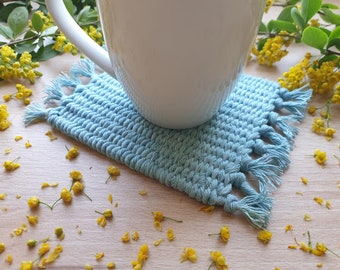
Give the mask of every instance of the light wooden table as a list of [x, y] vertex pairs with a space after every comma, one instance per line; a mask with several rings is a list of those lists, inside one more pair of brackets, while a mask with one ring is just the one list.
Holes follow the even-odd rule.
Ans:
[[[54, 235], [54, 228], [62, 225], [66, 238], [60, 242], [64, 250], [60, 257], [47, 269], [83, 269], [86, 263], [93, 265], [95, 269], [106, 269], [106, 262], [115, 261], [118, 269], [131, 269], [131, 261], [136, 258], [140, 246], [145, 243], [149, 245], [149, 257], [143, 269], [208, 269], [210, 264], [209, 253], [213, 250], [220, 250], [226, 258], [230, 269], [235, 270], [255, 269], [274, 270], [278, 266], [281, 270], [304, 269], [316, 269], [319, 262], [323, 263], [323, 269], [331, 270], [340, 269], [340, 259], [328, 252], [325, 256], [319, 257], [297, 250], [288, 249], [289, 245], [295, 245], [294, 237], [299, 241], [307, 242], [307, 231], [310, 232], [313, 243], [324, 242], [328, 248], [340, 255], [340, 235], [338, 230], [340, 219], [340, 190], [337, 186], [340, 182], [338, 160], [332, 155], [340, 155], [338, 133], [331, 142], [311, 131], [312, 117], [307, 115], [300, 126], [300, 132], [296, 139], [290, 158], [291, 165], [282, 178], [282, 184], [273, 195], [275, 200], [270, 223], [268, 228], [273, 234], [271, 241], [266, 245], [257, 240], [257, 231], [241, 216], [227, 214], [218, 207], [211, 215], [200, 211], [202, 204], [177, 191], [160, 184], [156, 181], [145, 177], [101, 155], [54, 130], [57, 140], [52, 141], [44, 134], [52, 128], [43, 122], [25, 128], [22, 122], [24, 107], [20, 102], [12, 101], [7, 104], [12, 124], [8, 130], [0, 133], [0, 162], [19, 157], [20, 169], [9, 173], [0, 168], [0, 194], [5, 192], [6, 198], [0, 201], [0, 241], [5, 243], [6, 249], [0, 256], [0, 269], [19, 269], [20, 262], [24, 260], [36, 260], [38, 248], [28, 249], [25, 242], [29, 239], [39, 240], [50, 236], [51, 248], [55, 247], [59, 242]], [[53, 211], [41, 205], [38, 211], [32, 212], [27, 205], [27, 200], [32, 196], [37, 196], [46, 203], [51, 203], [58, 198], [61, 188], [70, 186], [69, 171], [78, 170], [82, 172], [85, 185], [85, 191], [92, 199], [92, 203], [84, 196], [76, 196], [69, 207], [60, 202]], [[77, 57], [66, 55], [41, 63], [40, 69], [45, 75], [30, 87], [34, 90], [33, 100], [40, 102], [42, 97], [42, 90], [61, 72], [67, 72], [72, 65], [78, 61]], [[261, 67], [251, 62], [246, 69], [246, 73], [275, 80], [285, 71], [302, 57], [306, 49], [302, 47], [295, 47], [287, 57], [276, 66], [271, 68]], [[160, 210], [167, 216], [183, 220], [183, 224], [164, 220], [162, 233], [154, 228], [152, 211]], [[95, 210], [102, 211], [108, 208], [113, 210], [114, 218], [103, 228], [97, 225]], [[20, 236], [10, 236], [16, 228], [27, 222], [26, 214], [39, 215], [39, 223], [34, 226], [28, 225], [27, 230]], [[196, 263], [179, 262], [184, 247], [193, 247], [197, 250], [198, 259]], [[228, 225], [231, 235], [229, 242], [224, 243], [214, 236], [208, 236], [209, 233], [217, 233], [222, 225]], [[327, 164], [323, 167], [317, 164], [311, 156], [316, 148], [326, 151], [328, 156]], [[107, 168], [111, 163], [120, 168], [121, 174], [117, 179], [106, 184]], [[71, 162], [65, 158], [66, 147], [79, 146], [80, 156]], [[123, 244], [120, 237], [127, 231], [132, 232], [138, 231], [141, 239]], [[0, 82], [0, 95], [15, 91], [14, 83]], [[318, 205], [313, 199], [316, 195], [331, 202], [331, 209]], [[43, 181], [60, 183], [58, 187], [42, 189], [40, 187]], [[173, 229], [176, 237], [171, 243], [166, 238], [166, 233], [169, 228]], [[331, 124], [340, 131], [339, 109]], [[5, 262], [6, 254], [12, 254], [14, 263], [10, 266]], [[96, 261], [95, 254], [103, 251], [105, 255], [101, 261]], [[166, 239], [158, 246], [153, 246], [154, 241], [161, 238]], [[306, 185], [301, 183], [300, 177], [306, 177], [310, 182]], [[284, 232], [287, 224], [293, 225], [293, 231]], [[109, 192], [114, 196], [112, 205], [107, 199]], [[307, 212], [313, 219], [308, 222], [303, 219]], [[13, 141], [16, 135], [22, 135], [23, 139], [17, 142]], [[32, 148], [24, 148], [26, 140], [32, 144]], [[147, 195], [142, 197], [139, 193], [140, 189], [147, 191]], [[3, 152], [6, 148], [12, 148], [10, 155]]]

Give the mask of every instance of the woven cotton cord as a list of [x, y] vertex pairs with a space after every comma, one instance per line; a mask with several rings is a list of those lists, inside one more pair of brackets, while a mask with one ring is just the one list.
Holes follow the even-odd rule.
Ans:
[[[271, 193], [281, 182], [280, 177], [289, 164], [289, 154], [297, 129], [293, 124], [303, 119], [305, 107], [312, 92], [303, 89], [292, 92], [280, 88], [279, 84], [259, 78], [243, 75], [239, 81], [229, 100], [211, 121], [193, 129], [179, 131], [160, 128], [143, 119], [136, 111], [118, 82], [105, 73], [97, 75], [93, 63], [83, 59], [80, 64], [71, 69], [70, 75], [61, 74], [46, 91], [45, 104], [50, 105], [55, 103], [57, 107], [45, 110], [41, 105], [33, 104], [27, 108], [24, 119], [26, 125], [38, 119], [47, 119], [48, 123], [65, 134], [109, 157], [124, 164], [133, 169], [168, 186], [184, 192], [202, 203], [221, 206], [229, 213], [241, 212], [254, 227], [263, 228], [267, 226], [273, 201]], [[82, 82], [81, 77], [88, 77], [92, 80], [86, 86]], [[71, 95], [65, 94], [64, 89], [74, 91]]]

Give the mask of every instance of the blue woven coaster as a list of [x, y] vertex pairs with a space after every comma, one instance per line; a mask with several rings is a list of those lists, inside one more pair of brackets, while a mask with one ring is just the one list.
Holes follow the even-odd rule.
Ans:
[[[46, 119], [48, 123], [68, 136], [129, 167], [168, 186], [183, 192], [205, 204], [222, 206], [228, 212], [241, 212], [256, 228], [263, 228], [268, 225], [272, 203], [271, 192], [280, 182], [280, 176], [289, 165], [289, 154], [297, 129], [294, 123], [303, 119], [305, 109], [312, 91], [297, 90], [292, 92], [280, 88], [278, 84], [264, 79], [243, 75], [228, 100], [212, 120], [196, 128], [184, 130], [175, 130], [160, 128], [143, 119], [136, 111], [118, 82], [105, 73], [96, 74], [94, 64], [88, 60], [82, 60], [78, 65], [72, 68], [69, 75], [60, 75], [46, 91], [45, 103], [58, 105], [46, 109], [36, 103], [29, 106], [25, 112], [24, 121], [26, 125], [41, 119]], [[84, 85], [79, 79], [84, 76], [91, 77], [90, 82]], [[65, 87], [75, 89], [71, 96], [64, 93]]]

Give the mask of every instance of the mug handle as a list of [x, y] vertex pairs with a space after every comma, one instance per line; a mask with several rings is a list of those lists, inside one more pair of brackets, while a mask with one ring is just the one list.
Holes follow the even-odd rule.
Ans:
[[89, 58], [106, 72], [112, 76], [116, 77], [113, 70], [108, 53], [85, 33], [72, 17], [66, 8], [63, 0], [45, 0], [46, 6], [54, 21], [59, 28], [69, 39], [73, 43]]

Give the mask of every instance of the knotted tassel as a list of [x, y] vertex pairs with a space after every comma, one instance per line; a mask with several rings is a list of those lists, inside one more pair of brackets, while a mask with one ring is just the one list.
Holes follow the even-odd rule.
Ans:
[[266, 228], [269, 222], [270, 216], [270, 212], [272, 205], [273, 199], [261, 194], [247, 196], [239, 200], [235, 195], [229, 194], [227, 197], [226, 202], [224, 206], [225, 211], [233, 213], [239, 211], [246, 217], [250, 224], [259, 229]]
[[71, 68], [70, 73], [72, 76], [77, 77], [81, 76], [88, 77], [92, 77], [95, 73], [96, 65], [91, 61], [87, 59], [81, 59], [79, 63]]
[[308, 84], [298, 89], [292, 91], [288, 91], [285, 89], [281, 89], [279, 93], [280, 97], [282, 98], [282, 102], [279, 104], [274, 104], [278, 107], [277, 108], [281, 109], [283, 108], [287, 110], [294, 115], [295, 115], [298, 121], [301, 121], [304, 116], [304, 110], [312, 95], [312, 90], [309, 90]]
[[59, 79], [52, 81], [52, 85], [48, 86], [44, 91], [44, 92], [46, 95], [44, 98], [44, 104], [49, 104], [57, 101], [61, 101], [65, 95], [61, 85], [60, 84]]
[[43, 108], [40, 104], [35, 102], [26, 107], [25, 111], [24, 112], [23, 121], [25, 125], [26, 126], [30, 125], [34, 123], [42, 120], [46, 120], [47, 118], [48, 113], [48, 109]]

